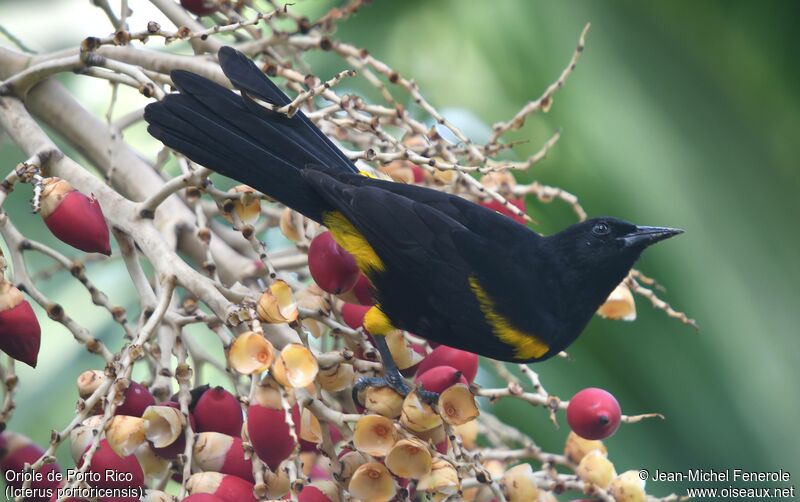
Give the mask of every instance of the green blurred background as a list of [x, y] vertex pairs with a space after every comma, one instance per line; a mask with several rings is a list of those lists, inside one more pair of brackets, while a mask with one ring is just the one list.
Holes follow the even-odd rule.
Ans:
[[[644, 224], [684, 227], [687, 234], [647, 252], [639, 267], [669, 288], [664, 298], [699, 321], [699, 333], [652, 309], [646, 300], [638, 299], [639, 319], [632, 324], [595, 319], [582, 338], [570, 348], [571, 361], [553, 360], [536, 366], [548, 391], [566, 398], [585, 386], [605, 387], [617, 396], [626, 414], [659, 411], [668, 418], [623, 427], [607, 444], [618, 471], [645, 468], [666, 471], [699, 468], [790, 471], [794, 485], [800, 473], [800, 392], [800, 330], [796, 323], [800, 297], [800, 266], [798, 260], [800, 201], [800, 107], [795, 27], [800, 11], [796, 2], [737, 2], [537, 1], [463, 2], [453, 1], [378, 2], [342, 24], [335, 37], [361, 46], [419, 83], [425, 96], [479, 140], [491, 123], [511, 117], [526, 101], [538, 97], [567, 64], [584, 23], [592, 22], [584, 55], [565, 88], [556, 95], [552, 112], [529, 119], [524, 129], [510, 138], [531, 140], [514, 150], [520, 158], [531, 154], [558, 128], [564, 129], [560, 144], [530, 173], [538, 180], [577, 193], [590, 215], [614, 215]], [[55, 325], [46, 319], [40, 369], [21, 369], [20, 404], [9, 427], [26, 433], [42, 443], [67, 422], [75, 400], [74, 379], [82, 370], [98, 364]], [[85, 1], [1, 1], [0, 23], [40, 51], [74, 45], [85, 35], [106, 33], [102, 15]], [[560, 451], [569, 428], [554, 429], [543, 410], [503, 401], [492, 411], [530, 434], [544, 449]], [[92, 279], [111, 291], [114, 302], [134, 307], [121, 265], [111, 263], [92, 270]], [[530, 211], [546, 234], [573, 222], [573, 215], [564, 204], [529, 201]], [[28, 215], [28, 193], [21, 189], [5, 204], [8, 211], [33, 237], [52, 242], [37, 217]], [[44, 290], [68, 307], [89, 304], [83, 292], [62, 275], [48, 281]], [[119, 333], [99, 310], [83, 308], [80, 319], [113, 347], [119, 347]], [[63, 79], [100, 114], [106, 103], [87, 90], [87, 79], [68, 76]], [[6, 172], [24, 158], [7, 140], [0, 145], [0, 162]], [[314, 70], [324, 77], [344, 68], [339, 59], [318, 56]], [[657, 496], [684, 489], [688, 484], [650, 483], [647, 490]], [[292, 8], [313, 16], [327, 9], [328, 3], [300, 3]], [[156, 148], [140, 130], [131, 135], [149, 153]], [[493, 376], [486, 371], [483, 382], [491, 385]]]

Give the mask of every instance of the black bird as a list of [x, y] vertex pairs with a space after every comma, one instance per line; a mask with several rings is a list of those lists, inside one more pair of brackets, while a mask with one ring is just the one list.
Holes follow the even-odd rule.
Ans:
[[569, 346], [580, 334], [594, 313], [626, 275], [646, 247], [682, 232], [678, 229], [639, 226], [612, 217], [597, 218], [578, 223], [550, 236], [542, 236], [504, 216], [459, 197], [426, 188], [362, 176], [349, 159], [299, 110], [291, 118], [260, 105], [257, 100], [279, 107], [290, 103], [289, 98], [244, 55], [226, 46], [218, 52], [222, 70], [241, 95], [188, 71], [172, 71], [172, 80], [180, 91], [146, 107], [145, 116], [150, 134], [196, 162], [253, 187], [327, 227], [339, 244], [355, 256], [358, 266], [369, 277], [377, 303], [368, 313], [364, 324], [377, 341], [386, 370], [386, 380], [363, 379], [362, 384], [388, 384], [404, 394], [409, 389], [396, 370], [382, 335], [401, 328], [427, 339], [499, 360], [523, 363], [546, 360]]

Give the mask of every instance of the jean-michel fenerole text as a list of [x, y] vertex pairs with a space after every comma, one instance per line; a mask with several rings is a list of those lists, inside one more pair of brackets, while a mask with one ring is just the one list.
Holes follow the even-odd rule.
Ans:
[[658, 469], [653, 471], [651, 477], [652, 481], [683, 482], [683, 481], [694, 482], [716, 482], [720, 481], [731, 482], [788, 482], [791, 478], [791, 474], [787, 471], [783, 470], [758, 472], [735, 468], [718, 470], [712, 469], [690, 469], [686, 471], [662, 471]]

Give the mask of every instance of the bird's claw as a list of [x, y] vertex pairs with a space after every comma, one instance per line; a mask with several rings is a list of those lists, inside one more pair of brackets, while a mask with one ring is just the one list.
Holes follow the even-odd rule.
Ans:
[[[359, 397], [360, 393], [369, 387], [389, 387], [402, 396], [405, 397], [412, 391], [411, 387], [399, 372], [388, 372], [384, 377], [362, 377], [357, 380], [353, 387], [352, 396], [355, 403], [364, 406]], [[436, 404], [440, 395], [434, 392], [428, 391], [418, 385], [414, 390], [422, 401], [432, 406]]]

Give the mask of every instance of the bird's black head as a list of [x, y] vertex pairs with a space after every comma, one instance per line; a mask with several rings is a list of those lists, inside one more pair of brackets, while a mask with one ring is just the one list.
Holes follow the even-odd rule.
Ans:
[[682, 230], [660, 227], [639, 226], [616, 218], [605, 217], [588, 220], [571, 226], [545, 239], [546, 244], [555, 260], [557, 268], [562, 271], [562, 290], [566, 292], [563, 300], [582, 307], [587, 322], [594, 312], [610, 293], [626, 276], [644, 249], [655, 243], [681, 233]]
[[638, 226], [623, 220], [608, 217], [590, 219], [574, 225], [550, 237], [569, 255], [583, 263], [595, 267], [626, 265], [630, 268], [645, 248], [655, 243], [681, 233], [682, 230], [663, 227]]

